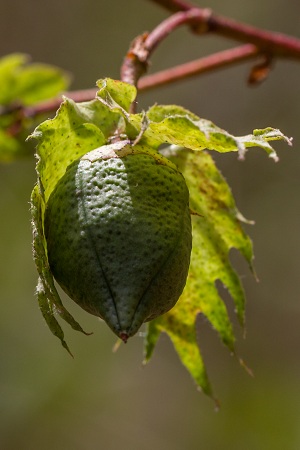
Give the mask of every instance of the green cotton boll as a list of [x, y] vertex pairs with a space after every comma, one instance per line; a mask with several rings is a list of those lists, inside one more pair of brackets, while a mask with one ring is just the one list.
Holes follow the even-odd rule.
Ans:
[[62, 288], [77, 304], [90, 313], [103, 318], [116, 335], [125, 341], [137, 332], [142, 324], [165, 313], [175, 305], [184, 288], [188, 272], [192, 242], [188, 189], [182, 175], [170, 161], [158, 153], [142, 147], [127, 145], [117, 152], [115, 143], [90, 152], [70, 165], [50, 196], [45, 213], [45, 232], [50, 268], [55, 278]]

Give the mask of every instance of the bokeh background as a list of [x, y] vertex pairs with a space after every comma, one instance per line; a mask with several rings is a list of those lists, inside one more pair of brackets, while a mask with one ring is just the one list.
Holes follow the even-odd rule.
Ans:
[[[256, 268], [260, 282], [255, 281], [240, 256], [233, 252], [232, 261], [242, 277], [247, 296], [247, 332], [245, 340], [234, 318], [238, 352], [255, 373], [251, 378], [222, 344], [206, 320], [200, 317], [197, 322], [199, 341], [215, 391], [221, 403], [221, 411], [215, 412], [213, 402], [198, 392], [188, 373], [181, 365], [167, 337], [162, 336], [150, 365], [142, 367], [142, 337], [135, 337], [113, 354], [115, 338], [105, 325], [82, 311], [64, 296], [65, 303], [86, 329], [95, 331], [89, 338], [79, 335], [65, 327], [66, 337], [76, 358], [70, 358], [46, 327], [35, 300], [36, 271], [32, 261], [29, 198], [35, 179], [34, 158], [0, 167], [0, 449], [5, 450], [92, 450], [97, 449], [160, 450], [278, 450], [298, 450], [300, 446], [300, 278], [298, 272], [300, 248], [299, 168], [300, 162], [300, 64], [292, 61], [276, 61], [269, 79], [258, 87], [248, 87], [246, 81], [251, 65], [247, 63], [149, 92], [139, 98], [141, 108], [156, 102], [180, 104], [237, 135], [246, 134], [256, 127], [274, 126], [295, 139], [291, 149], [281, 143], [275, 144], [281, 160], [276, 164], [257, 148], [249, 152], [245, 162], [239, 162], [235, 155], [216, 155], [217, 164], [230, 184], [240, 209], [247, 218], [255, 220], [256, 225], [246, 227], [254, 242]], [[118, 78], [121, 61], [132, 39], [145, 30], [150, 30], [168, 14], [149, 0], [83, 0], [42, 2], [35, 0], [0, 0], [0, 55], [16, 52], [29, 53], [34, 61], [47, 62], [61, 67], [73, 74], [73, 89], [94, 87], [96, 79], [107, 76]], [[267, 0], [237, 1], [208, 0], [204, 5], [218, 13], [268, 29], [299, 36], [300, 3], [295, 0]], [[231, 46], [233, 42], [214, 36], [196, 38], [182, 28], [168, 38], [152, 58], [152, 72]], [[230, 315], [234, 317], [232, 301], [225, 295]]]

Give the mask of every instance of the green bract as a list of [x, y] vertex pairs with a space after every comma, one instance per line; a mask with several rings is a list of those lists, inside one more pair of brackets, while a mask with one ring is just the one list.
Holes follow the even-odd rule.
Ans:
[[[33, 137], [37, 139], [37, 167], [38, 181], [31, 195], [34, 257], [39, 275], [37, 294], [40, 307], [48, 326], [68, 350], [63, 331], [56, 318], [57, 314], [76, 330], [83, 332], [81, 327], [64, 307], [56, 288], [54, 278], [75, 302], [87, 311], [102, 317], [119, 337], [124, 340], [135, 334], [144, 321], [149, 321], [145, 338], [145, 361], [149, 360], [161, 332], [166, 332], [170, 337], [182, 361], [198, 384], [210, 396], [212, 392], [198, 345], [195, 324], [197, 314], [204, 314], [219, 334], [223, 342], [234, 352], [234, 335], [228, 312], [215, 284], [218, 279], [227, 288], [234, 302], [239, 322], [243, 325], [245, 300], [242, 285], [229, 260], [229, 251], [233, 247], [239, 250], [251, 267], [252, 259], [252, 243], [240, 224], [243, 219], [236, 206], [229, 187], [205, 149], [223, 153], [234, 151], [243, 157], [247, 148], [257, 146], [263, 148], [274, 160], [278, 157], [269, 142], [280, 139], [290, 142], [279, 130], [268, 128], [237, 138], [213, 124], [176, 105], [156, 105], [139, 114], [130, 114], [129, 109], [136, 96], [136, 89], [128, 84], [108, 79], [98, 81], [99, 91], [95, 100], [78, 104], [65, 98], [55, 118], [44, 122], [36, 128]], [[193, 214], [193, 247], [191, 253], [191, 221], [189, 206]]]

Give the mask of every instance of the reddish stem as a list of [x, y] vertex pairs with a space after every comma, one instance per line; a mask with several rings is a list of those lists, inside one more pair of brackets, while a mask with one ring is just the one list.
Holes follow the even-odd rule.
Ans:
[[283, 34], [262, 30], [252, 26], [243, 23], [239, 23], [233, 20], [224, 17], [212, 15], [208, 21], [209, 32], [213, 32], [218, 34], [244, 42], [249, 42], [259, 47], [262, 52], [271, 53], [276, 56], [300, 59], [300, 40]]
[[[29, 118], [55, 111], [58, 109], [62, 101], [62, 97], [60, 96], [49, 100], [43, 101], [33, 106], [23, 107], [24, 116]], [[98, 89], [93, 88], [91, 89], [82, 90], [67, 92], [64, 95], [69, 98], [70, 98], [76, 102], [83, 102], [92, 100], [96, 95]]]
[[[206, 31], [218, 34], [240, 41], [254, 44], [260, 48], [263, 53], [269, 52], [276, 56], [296, 58], [300, 60], [300, 40], [296, 38], [282, 34], [259, 29], [255, 27], [242, 23], [237, 22], [224, 16], [219, 16], [212, 13], [207, 14], [208, 9], [198, 8], [184, 0], [151, 0], [172, 12], [177, 11], [182, 11], [186, 12], [197, 9], [199, 16], [200, 32], [202, 35], [204, 26]], [[193, 31], [197, 32], [196, 27]]]
[[141, 78], [138, 84], [139, 91], [144, 91], [152, 88], [171, 83], [197, 75], [221, 68], [250, 59], [258, 54], [258, 48], [251, 44], [246, 44], [236, 48], [223, 51], [180, 65], [146, 76]]
[[[212, 14], [208, 9], [195, 8], [192, 4], [183, 0], [151, 0], [172, 11], [178, 11], [174, 15], [168, 18], [155, 28], [151, 33], [140, 36], [134, 41], [122, 65], [121, 78], [125, 81], [138, 86], [141, 91], [149, 89], [163, 84], [170, 83], [194, 75], [206, 72], [248, 59], [260, 53], [265, 54], [267, 63], [263, 67], [265, 75], [269, 68], [269, 62], [272, 56], [300, 59], [300, 40], [283, 34], [266, 31], [241, 23], [236, 22], [230, 19]], [[201, 34], [209, 32], [218, 34], [249, 43], [239, 47], [221, 52], [144, 77], [138, 81], [147, 69], [149, 57], [158, 45], [164, 39], [174, 30], [184, 24], [189, 24], [195, 33]], [[62, 98], [58, 97], [31, 107], [23, 107], [18, 105], [0, 109], [0, 115], [12, 113], [16, 110], [21, 110], [22, 117], [33, 117], [55, 111], [61, 103]], [[93, 89], [71, 92], [65, 94], [77, 102], [88, 101], [95, 97], [97, 90]], [[255, 82], [260, 76], [257, 68], [253, 77]]]
[[[196, 26], [200, 23], [205, 23], [210, 15], [211, 14], [210, 10], [206, 9], [201, 10], [196, 8], [192, 8], [188, 10], [183, 12], [178, 12], [174, 14], [159, 24], [147, 37], [144, 44], [148, 52], [148, 57], [165, 38], [172, 32], [177, 28], [183, 25], [190, 24]], [[206, 28], [201, 31], [206, 32]]]
[[151, 33], [138, 36], [132, 43], [124, 59], [121, 69], [121, 80], [130, 84], [137, 85], [139, 78], [146, 72], [150, 56], [159, 44], [173, 31], [180, 26], [187, 24], [199, 27], [199, 23], [205, 20], [208, 14], [208, 10], [190, 9], [184, 12], [179, 12], [171, 16], [159, 24]]
[[[211, 10], [198, 8], [182, 0], [152, 0], [173, 11], [181, 10], [165, 20], [154, 29], [151, 33], [140, 36], [133, 42], [124, 60], [121, 70], [121, 80], [135, 85], [142, 89], [146, 89], [155, 85], [167, 83], [233, 63], [253, 56], [259, 53], [265, 55], [267, 61], [271, 61], [273, 56], [300, 59], [300, 40], [283, 34], [266, 31], [223, 17], [214, 15]], [[249, 43], [247, 48], [242, 46], [239, 50], [235, 49], [197, 61], [192, 62], [148, 77], [139, 83], [139, 80], [147, 70], [150, 55], [165, 38], [178, 27], [186, 24], [190, 25], [193, 32], [198, 34], [209, 33], [214, 33]], [[267, 65], [262, 78], [256, 71], [250, 79], [254, 82], [267, 76], [269, 69]]]
[[[193, 76], [208, 72], [247, 60], [257, 55], [258, 51], [256, 47], [250, 44], [245, 45], [232, 49], [219, 52], [200, 59], [179, 65], [141, 78], [138, 83], [138, 88], [140, 92], [152, 89], [162, 85], [169, 84]], [[21, 111], [22, 117], [31, 118], [56, 111], [59, 107], [62, 101], [62, 96], [45, 101], [33, 106], [23, 107], [19, 104], [15, 109], [11, 107], [0, 111], [0, 115]], [[77, 102], [83, 102], [92, 100], [96, 96], [97, 88], [83, 90], [66, 92], [65, 96]]]

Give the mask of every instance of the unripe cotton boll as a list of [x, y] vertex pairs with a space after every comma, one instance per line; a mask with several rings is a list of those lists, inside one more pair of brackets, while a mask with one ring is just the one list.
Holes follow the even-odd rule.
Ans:
[[185, 285], [189, 266], [192, 240], [188, 190], [183, 176], [170, 161], [158, 153], [141, 146], [121, 145], [116, 143], [91, 151], [70, 165], [50, 196], [45, 213], [45, 232], [50, 268], [55, 278], [65, 292], [79, 305], [91, 314], [101, 317], [118, 336], [125, 341], [137, 332], [142, 324], [165, 313], [173, 307], [179, 298]]

